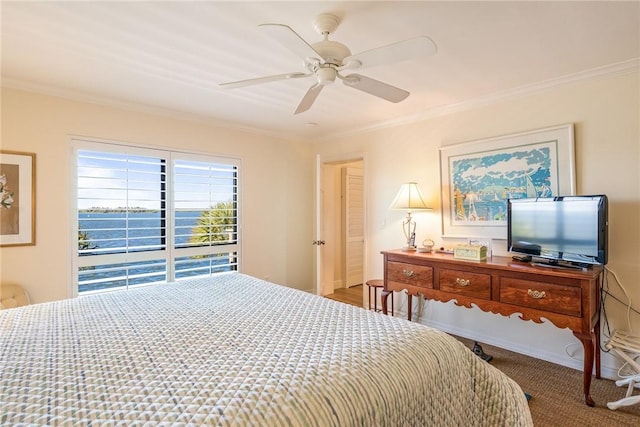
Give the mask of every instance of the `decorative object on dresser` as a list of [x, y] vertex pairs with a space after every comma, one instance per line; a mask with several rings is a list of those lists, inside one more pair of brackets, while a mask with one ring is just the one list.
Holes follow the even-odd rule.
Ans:
[[416, 182], [403, 183], [401, 188], [391, 204], [390, 208], [396, 210], [407, 210], [407, 217], [403, 224], [403, 231], [406, 239], [407, 245], [403, 250], [415, 250], [415, 236], [416, 224], [411, 215], [411, 211], [421, 210], [426, 211], [432, 209], [426, 203]]
[[459, 245], [454, 248], [454, 258], [459, 259], [474, 260], [479, 261], [486, 260], [487, 256], [487, 246], [469, 245]]
[[[601, 373], [600, 364], [599, 291], [603, 266], [596, 266], [583, 270], [544, 267], [515, 261], [507, 257], [494, 257], [489, 261], [473, 261], [456, 259], [450, 254], [409, 253], [398, 250], [382, 251], [384, 258], [384, 289], [381, 296], [383, 314], [387, 308], [387, 296], [394, 291], [407, 291], [407, 306], [411, 307], [412, 296], [420, 295], [427, 299], [445, 302], [453, 300], [456, 305], [471, 308], [473, 304], [482, 310], [507, 316], [518, 313], [521, 319], [542, 323], [544, 317], [559, 328], [569, 328], [584, 347], [583, 384], [584, 399], [587, 405], [595, 406], [590, 394], [591, 376], [595, 361], [596, 378], [600, 378]], [[407, 318], [411, 320], [410, 309]]]

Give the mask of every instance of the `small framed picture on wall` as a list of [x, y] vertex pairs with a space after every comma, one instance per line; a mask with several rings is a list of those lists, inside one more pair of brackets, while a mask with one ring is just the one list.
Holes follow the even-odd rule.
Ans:
[[35, 154], [19, 152], [0, 150], [0, 247], [15, 246], [35, 245]]

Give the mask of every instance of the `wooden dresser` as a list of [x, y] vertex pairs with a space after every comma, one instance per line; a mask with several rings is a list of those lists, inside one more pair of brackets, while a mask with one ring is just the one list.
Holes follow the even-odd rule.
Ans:
[[[494, 257], [486, 261], [469, 261], [456, 259], [450, 254], [433, 254], [391, 250], [382, 252], [384, 259], [384, 289], [382, 293], [382, 307], [385, 315], [387, 311], [387, 297], [391, 292], [407, 290], [409, 308], [413, 296], [421, 296], [427, 299], [445, 302], [452, 300], [458, 305], [470, 308], [472, 304], [487, 312], [497, 313], [507, 316], [518, 313], [521, 319], [541, 323], [544, 317], [560, 328], [569, 328], [581, 342], [584, 348], [583, 385], [584, 398], [587, 405], [594, 406], [594, 402], [590, 395], [590, 387], [595, 358], [596, 378], [600, 378], [600, 364], [599, 291], [603, 267], [596, 266], [587, 270], [547, 267], [515, 261], [506, 257]], [[411, 309], [407, 314], [411, 321]]]

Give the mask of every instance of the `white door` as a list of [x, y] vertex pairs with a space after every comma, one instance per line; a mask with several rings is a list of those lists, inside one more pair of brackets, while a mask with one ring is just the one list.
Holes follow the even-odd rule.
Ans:
[[[334, 254], [341, 246], [342, 237], [335, 243], [334, 228], [337, 222], [340, 222], [340, 217], [336, 218], [334, 207], [336, 198], [340, 198], [339, 192], [340, 184], [336, 187], [334, 178], [336, 169], [353, 162], [360, 162], [362, 171], [366, 170], [362, 155], [350, 156], [327, 158], [318, 155], [316, 159], [316, 222], [315, 232], [316, 258], [315, 272], [316, 276], [316, 294], [321, 295], [326, 295], [334, 292], [335, 268]], [[366, 206], [366, 188], [363, 188], [363, 206]], [[366, 230], [366, 214], [363, 210], [363, 229]], [[364, 256], [362, 271], [366, 271], [366, 259]], [[363, 288], [363, 303], [367, 299]], [[363, 253], [366, 245], [362, 243]], [[366, 234], [363, 239], [366, 243]], [[360, 283], [364, 280], [362, 275]], [[342, 263], [338, 264], [342, 268]]]
[[318, 157], [317, 167], [316, 188], [316, 236], [313, 244], [316, 245], [316, 268], [317, 294], [324, 296], [334, 293], [333, 273], [334, 269], [333, 253], [334, 243], [331, 237], [333, 234], [333, 218], [331, 214], [330, 215], [334, 191], [333, 190], [333, 166], [321, 163]]
[[344, 282], [346, 287], [350, 287], [363, 284], [364, 221], [364, 190], [363, 173], [362, 169], [347, 167], [342, 169], [343, 218], [342, 227], [343, 231], [342, 235], [343, 239], [343, 266]]

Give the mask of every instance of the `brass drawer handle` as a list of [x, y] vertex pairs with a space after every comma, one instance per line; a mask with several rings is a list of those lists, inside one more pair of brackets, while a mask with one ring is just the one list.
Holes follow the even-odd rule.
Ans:
[[457, 277], [455, 282], [457, 285], [465, 287], [470, 285], [470, 280], [468, 279], [458, 278]]
[[404, 269], [403, 272], [404, 276], [408, 278], [413, 277], [414, 273], [412, 270], [408, 270]]
[[546, 297], [546, 295], [545, 291], [540, 291], [529, 289], [527, 293], [528, 293], [528, 295], [536, 299], [541, 299]]

